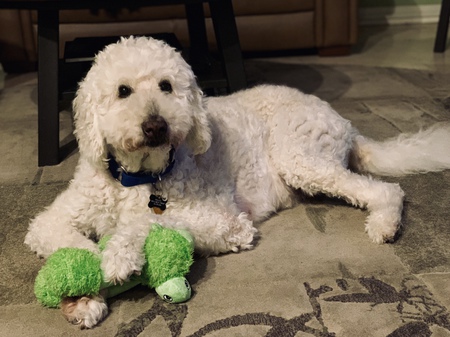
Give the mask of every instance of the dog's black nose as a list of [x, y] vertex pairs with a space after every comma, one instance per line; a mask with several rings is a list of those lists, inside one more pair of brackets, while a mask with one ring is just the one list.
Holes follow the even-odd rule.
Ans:
[[158, 115], [150, 115], [146, 121], [142, 123], [142, 129], [145, 136], [146, 141], [146, 145], [151, 147], [155, 147], [163, 144], [167, 142], [168, 138], [168, 127], [167, 123], [164, 118]]

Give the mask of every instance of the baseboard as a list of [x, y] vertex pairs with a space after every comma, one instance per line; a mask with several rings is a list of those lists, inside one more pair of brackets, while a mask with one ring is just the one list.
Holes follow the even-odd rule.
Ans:
[[383, 7], [360, 8], [359, 13], [359, 21], [360, 25], [382, 25], [421, 23], [434, 23], [438, 22], [441, 5], [417, 5], [413, 6], [405, 6]]

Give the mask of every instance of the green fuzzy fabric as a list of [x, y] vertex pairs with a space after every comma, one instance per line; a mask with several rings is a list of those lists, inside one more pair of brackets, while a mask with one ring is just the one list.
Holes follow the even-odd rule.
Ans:
[[100, 250], [100, 251], [104, 251], [104, 250], [106, 247], [107, 242], [111, 239], [112, 236], [110, 235], [109, 235], [102, 237], [98, 242], [98, 246]]
[[35, 281], [34, 291], [39, 302], [48, 307], [58, 307], [63, 297], [87, 295], [95, 294], [99, 292], [102, 281], [102, 275], [100, 266], [101, 262], [100, 258], [95, 254], [85, 249], [71, 248], [61, 248], [54, 253], [47, 259], [46, 263], [39, 272]]
[[143, 268], [142, 275], [147, 285], [153, 288], [160, 286], [163, 283], [173, 278], [185, 276], [188, 273], [193, 262], [193, 245], [181, 234], [175, 230], [165, 228], [159, 225], [154, 225], [148, 236], [145, 243], [144, 251], [147, 261]]
[[[185, 276], [188, 272], [193, 262], [193, 238], [188, 234], [165, 228], [159, 225], [155, 224], [146, 239], [144, 251], [147, 260], [141, 275], [141, 279], [135, 279], [121, 286], [112, 286], [104, 283], [101, 268], [101, 257], [85, 249], [73, 248], [60, 248], [47, 259], [46, 263], [39, 272], [36, 278], [34, 290], [37, 300], [42, 304], [49, 307], [58, 307], [61, 301], [65, 297], [79, 296], [97, 294], [101, 288], [108, 287], [108, 298], [124, 291], [141, 282], [153, 288], [157, 287], [169, 280]], [[99, 248], [103, 251], [110, 237], [106, 236], [99, 241]]]

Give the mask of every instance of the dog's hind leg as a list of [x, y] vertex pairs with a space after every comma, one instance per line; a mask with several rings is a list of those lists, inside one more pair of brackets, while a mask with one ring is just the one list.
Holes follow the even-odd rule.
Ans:
[[295, 159], [289, 165], [285, 163], [279, 166], [279, 173], [288, 185], [296, 189], [300, 189], [311, 195], [322, 193], [332, 197], [342, 198], [355, 206], [368, 209], [370, 213], [365, 224], [366, 231], [371, 239], [377, 243], [392, 241], [400, 225], [404, 193], [398, 184], [387, 183], [354, 173], [347, 169], [338, 160], [327, 160], [320, 158], [303, 158]]
[[300, 96], [298, 105], [291, 110], [280, 110], [270, 121], [271, 132], [268, 142], [272, 166], [287, 185], [295, 189], [300, 189], [311, 195], [322, 193], [330, 196], [341, 198], [356, 206], [369, 209], [370, 214], [366, 221], [366, 230], [370, 238], [375, 242], [380, 243], [393, 240], [400, 225], [404, 193], [398, 185], [378, 181], [366, 176], [356, 174], [347, 169], [348, 156], [358, 132], [352, 128], [350, 122], [342, 118], [326, 103], [310, 96], [304, 97]]

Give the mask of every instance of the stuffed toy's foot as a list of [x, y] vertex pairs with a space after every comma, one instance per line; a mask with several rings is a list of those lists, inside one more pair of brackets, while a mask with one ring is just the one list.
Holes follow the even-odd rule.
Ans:
[[106, 317], [108, 310], [107, 305], [103, 297], [99, 295], [95, 295], [95, 296], [67, 297], [63, 299], [60, 305], [64, 317], [72, 324], [79, 325], [81, 329], [87, 328], [91, 328], [95, 326]]

